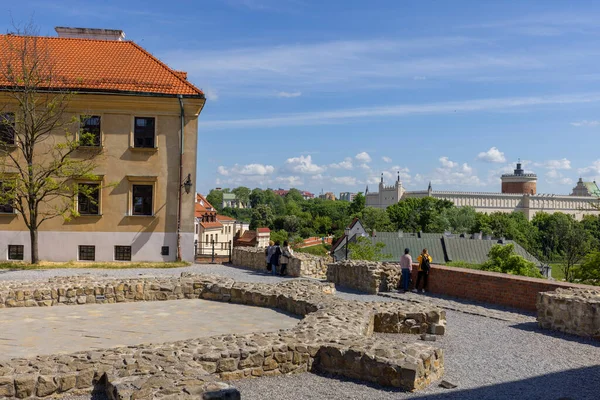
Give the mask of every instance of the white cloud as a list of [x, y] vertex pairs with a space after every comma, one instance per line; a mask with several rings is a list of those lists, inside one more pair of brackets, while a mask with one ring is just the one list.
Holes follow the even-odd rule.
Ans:
[[392, 159], [390, 157], [384, 156], [383, 155], [382, 160], [387, 163], [391, 163], [392, 161]]
[[480, 152], [477, 157], [477, 160], [493, 163], [502, 163], [506, 162], [506, 159], [503, 152], [499, 151], [497, 147], [491, 147], [488, 151], [484, 152]]
[[372, 160], [370, 156], [367, 152], [362, 152], [358, 154], [354, 157], [359, 161], [360, 161], [364, 163], [368, 163], [372, 161]]
[[515, 110], [520, 112], [529, 107], [594, 103], [600, 102], [600, 91], [590, 93], [556, 95], [550, 96], [501, 98], [492, 98], [449, 102], [414, 104], [407, 104], [321, 111], [309, 112], [267, 117], [246, 119], [207, 120], [199, 121], [203, 129], [224, 129], [270, 127], [318, 125], [336, 123], [346, 123], [362, 119], [386, 117], [400, 117], [410, 115], [446, 114], [460, 112], [497, 111]]
[[573, 126], [580, 127], [594, 127], [600, 125], [600, 121], [594, 120], [589, 121], [587, 120], [580, 120], [582, 121], [571, 122], [572, 127]]
[[483, 184], [470, 166], [466, 163], [461, 164], [457, 162], [452, 161], [447, 157], [441, 157], [439, 160], [441, 167], [436, 168], [431, 174], [417, 174], [414, 180], [418, 183], [424, 184], [429, 181], [433, 184], [443, 185], [466, 186], [479, 186]]
[[207, 100], [214, 101], [218, 100], [219, 96], [217, 90], [216, 90], [212, 88], [203, 88], [202, 90]]
[[363, 163], [359, 165], [359, 169], [360, 168], [366, 171], [370, 171], [371, 169], [371, 168], [368, 164], [364, 163]]
[[303, 94], [302, 93], [298, 91], [296, 92], [288, 92], [282, 91], [278, 93], [277, 92], [277, 97], [286, 98], [292, 98], [299, 97]]
[[540, 166], [545, 168], [550, 169], [566, 170], [571, 169], [570, 160], [563, 158], [564, 159], [554, 160], [550, 160], [540, 163], [535, 163], [532, 165], [536, 166]]
[[326, 168], [312, 163], [312, 157], [309, 155], [305, 156], [301, 156], [287, 159], [284, 165], [285, 170], [297, 173], [306, 174], [312, 175], [317, 174], [324, 172]]
[[454, 162], [449, 160], [448, 157], [444, 156], [439, 158], [439, 161], [443, 167], [448, 168], [453, 168], [457, 166], [458, 164]]
[[288, 185], [290, 187], [291, 187], [304, 184], [303, 179], [297, 176], [280, 176], [275, 179], [276, 182]]
[[571, 178], [567, 177], [566, 177], [561, 173], [554, 169], [550, 169], [546, 174], [546, 181], [551, 184], [557, 184], [562, 185], [573, 184], [573, 180]]
[[595, 161], [590, 165], [586, 167], [578, 169], [579, 174], [584, 177], [588, 180], [597, 180], [598, 177], [600, 177], [600, 159], [599, 159]]
[[356, 177], [346, 176], [342, 177], [335, 177], [331, 178], [331, 182], [335, 184], [339, 184], [347, 186], [353, 186], [357, 185], [358, 181]]
[[217, 172], [221, 175], [225, 176], [236, 175], [241, 175], [250, 176], [254, 175], [261, 176], [270, 175], [274, 173], [275, 169], [272, 165], [252, 164], [242, 165], [235, 164], [229, 168], [222, 166], [217, 167]]
[[349, 170], [353, 169], [353, 165], [352, 160], [349, 156], [342, 161], [338, 163], [330, 164], [329, 167], [336, 169], [340, 169]]

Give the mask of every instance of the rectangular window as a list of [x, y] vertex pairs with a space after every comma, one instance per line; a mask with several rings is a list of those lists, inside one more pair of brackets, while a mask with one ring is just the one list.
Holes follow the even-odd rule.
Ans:
[[78, 195], [78, 212], [83, 215], [99, 215], [100, 189], [100, 184], [79, 184], [78, 186], [79, 190]]
[[80, 116], [80, 144], [83, 146], [100, 146], [101, 142], [101, 116]]
[[11, 260], [23, 260], [24, 258], [24, 246], [22, 245], [9, 245], [8, 248], [8, 259]]
[[169, 254], [169, 246], [162, 246], [161, 251], [161, 255], [164, 256], [168, 256]]
[[134, 117], [134, 148], [155, 148], [155, 118], [151, 117]]
[[115, 246], [115, 255], [114, 257], [116, 261], [131, 261], [131, 246]]
[[133, 202], [132, 207], [132, 215], [153, 215], [153, 211], [152, 207], [153, 201], [153, 185], [133, 185], [132, 192], [132, 198]]
[[4, 113], [0, 115], [0, 143], [6, 145], [15, 145], [15, 117], [14, 113]]
[[12, 184], [11, 186], [9, 182], [0, 182], [0, 192], [2, 192], [3, 200], [0, 205], [0, 213], [10, 213], [10, 214], [14, 213], [14, 201], [13, 196], [10, 195], [13, 190]]
[[95, 261], [95, 246], [93, 245], [80, 245], [79, 248], [79, 260], [82, 261]]

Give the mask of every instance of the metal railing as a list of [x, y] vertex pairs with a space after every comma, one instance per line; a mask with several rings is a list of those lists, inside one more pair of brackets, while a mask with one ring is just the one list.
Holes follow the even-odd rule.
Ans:
[[210, 257], [211, 263], [215, 263], [215, 259], [222, 259], [226, 257], [231, 264], [232, 259], [233, 241], [222, 242], [218, 242], [214, 241], [209, 242], [205, 242], [195, 241], [194, 245], [195, 249], [195, 254], [196, 258], [202, 258], [206, 259]]

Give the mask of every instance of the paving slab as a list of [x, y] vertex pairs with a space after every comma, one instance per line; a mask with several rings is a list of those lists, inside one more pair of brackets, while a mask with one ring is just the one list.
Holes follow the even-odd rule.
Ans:
[[150, 343], [160, 343], [225, 334], [275, 331], [294, 327], [299, 322], [298, 318], [273, 309], [195, 299], [182, 300], [70, 306], [0, 309], [0, 360], [25, 357], [56, 354]]

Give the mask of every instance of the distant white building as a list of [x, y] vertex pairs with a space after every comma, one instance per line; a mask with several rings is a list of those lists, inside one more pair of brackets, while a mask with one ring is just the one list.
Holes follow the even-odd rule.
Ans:
[[431, 183], [426, 191], [406, 191], [403, 187], [399, 177], [393, 186], [385, 186], [382, 176], [378, 192], [370, 193], [366, 190], [366, 205], [378, 208], [385, 208], [403, 199], [429, 197], [452, 201], [457, 206], [472, 206], [476, 211], [486, 213], [501, 212], [510, 213], [516, 211], [523, 212], [530, 221], [539, 212], [551, 213], [560, 212], [572, 215], [578, 220], [582, 219], [584, 215], [600, 215], [600, 190], [595, 182], [584, 182], [580, 179], [571, 195], [536, 194], [537, 175], [529, 173], [525, 173], [519, 162], [513, 174], [506, 174], [502, 176], [502, 189], [501, 193], [485, 192], [433, 191]]

